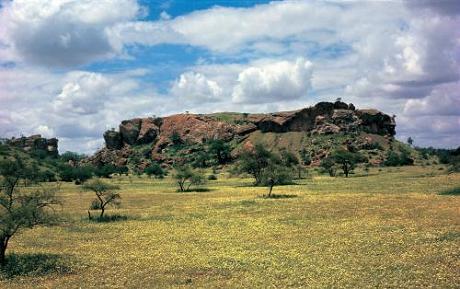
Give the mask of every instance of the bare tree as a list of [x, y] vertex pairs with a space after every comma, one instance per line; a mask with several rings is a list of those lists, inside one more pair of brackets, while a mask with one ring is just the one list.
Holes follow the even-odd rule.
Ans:
[[119, 206], [121, 202], [121, 197], [119, 193], [114, 191], [119, 189], [119, 186], [109, 184], [104, 182], [99, 179], [95, 179], [88, 182], [83, 185], [83, 189], [87, 191], [91, 191], [95, 193], [96, 197], [93, 201], [88, 211], [88, 215], [89, 219], [93, 219], [90, 212], [91, 209], [96, 210], [100, 210], [99, 219], [102, 219], [107, 206]]

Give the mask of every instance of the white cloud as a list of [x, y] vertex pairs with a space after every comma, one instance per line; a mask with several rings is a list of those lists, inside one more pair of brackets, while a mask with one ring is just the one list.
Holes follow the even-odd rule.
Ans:
[[460, 82], [455, 82], [442, 85], [435, 88], [427, 97], [420, 99], [409, 99], [405, 104], [404, 109], [404, 113], [411, 116], [418, 115], [441, 115], [445, 116], [447, 115], [460, 116]]
[[0, 136], [8, 137], [22, 135], [41, 134], [47, 137], [56, 137], [66, 140], [59, 143], [61, 151], [77, 148], [83, 152], [92, 152], [87, 146], [87, 142], [98, 145], [101, 141], [103, 132], [111, 127], [116, 127], [122, 119], [126, 119], [146, 115], [167, 113], [163, 109], [171, 109], [172, 104], [168, 105], [157, 94], [153, 88], [147, 85], [140, 86], [140, 81], [138, 77], [144, 75], [145, 71], [138, 70], [106, 74], [83, 71], [71, 71], [63, 75], [56, 73], [51, 73], [38, 69], [14, 69], [0, 70], [0, 78], [7, 80], [6, 82], [0, 81], [0, 93], [2, 104], [0, 108]]
[[265, 64], [260, 66], [254, 66], [247, 68], [240, 73], [238, 77], [238, 85], [233, 89], [232, 100], [237, 103], [266, 103], [280, 101], [287, 101], [297, 99], [306, 95], [310, 86], [312, 70], [312, 63], [302, 58], [298, 58], [295, 62], [283, 61]]
[[187, 72], [180, 75], [179, 79], [175, 81], [171, 89], [171, 93], [175, 96], [182, 99], [187, 100], [194, 102], [212, 101], [216, 101], [220, 100], [223, 95], [222, 89], [217, 82], [209, 79], [201, 73], [191, 72]]
[[0, 42], [4, 46], [0, 55], [7, 56], [13, 59], [48, 66], [71, 66], [85, 64], [92, 61], [106, 58], [120, 52], [121, 47], [113, 47], [106, 30], [117, 23], [132, 20], [142, 13], [142, 9], [135, 0], [51, 0], [47, 1], [31, 0], [16, 0], [9, 2], [2, 2], [3, 6], [0, 11]]

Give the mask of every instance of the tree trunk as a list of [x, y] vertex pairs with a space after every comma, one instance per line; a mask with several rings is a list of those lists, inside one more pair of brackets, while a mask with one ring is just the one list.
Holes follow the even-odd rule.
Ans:
[[4, 266], [6, 263], [6, 251], [9, 239], [9, 237], [4, 237], [0, 244], [0, 266]]
[[102, 219], [104, 214], [105, 210], [104, 206], [101, 206], [101, 213], [99, 217], [101, 219]]
[[269, 188], [268, 198], [269, 197], [270, 197], [272, 192], [273, 186], [274, 185], [270, 185]]

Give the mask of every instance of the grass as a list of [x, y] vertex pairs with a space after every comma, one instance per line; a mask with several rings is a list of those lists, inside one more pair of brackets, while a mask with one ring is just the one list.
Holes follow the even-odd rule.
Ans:
[[[105, 214], [127, 216], [127, 220], [104, 223], [88, 222], [86, 211], [93, 196], [72, 184], [63, 184], [60, 194], [63, 200], [63, 211], [69, 220], [66, 224], [56, 227], [42, 227], [21, 232], [11, 240], [9, 252], [15, 258], [24, 258], [36, 254], [59, 257], [55, 266], [39, 274], [24, 270], [17, 274], [0, 277], [0, 288], [231, 288], [304, 287], [319, 288], [330, 287], [353, 288], [387, 287], [412, 288], [456, 288], [460, 282], [460, 197], [438, 195], [439, 191], [447, 190], [460, 181], [460, 174], [447, 175], [436, 167], [405, 167], [370, 171], [368, 177], [361, 177], [361, 172], [347, 179], [314, 175], [293, 185], [275, 187], [273, 193], [277, 195], [297, 195], [295, 198], [266, 199], [258, 197], [268, 192], [266, 187], [250, 187], [251, 179], [228, 178], [224, 175], [207, 185], [211, 191], [204, 193], [194, 192], [178, 193], [172, 179], [157, 180], [133, 177], [117, 177], [110, 181], [121, 187], [122, 208], [108, 210]], [[56, 268], [67, 268], [62, 272]]]

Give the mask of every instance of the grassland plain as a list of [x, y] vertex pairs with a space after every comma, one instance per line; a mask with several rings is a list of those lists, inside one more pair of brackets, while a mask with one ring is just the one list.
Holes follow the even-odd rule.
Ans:
[[134, 177], [116, 177], [110, 181], [121, 186], [122, 208], [108, 210], [108, 214], [120, 214], [128, 216], [129, 220], [107, 223], [95, 223], [86, 221], [86, 210], [93, 195], [72, 184], [63, 184], [60, 192], [63, 202], [62, 211], [68, 220], [64, 225], [24, 231], [11, 241], [10, 250], [19, 256], [38, 253], [53, 256], [60, 256], [66, 273], [56, 273], [40, 276], [18, 276], [0, 279], [0, 288], [247, 288], [322, 288], [326, 287], [355, 288], [395, 287], [406, 288], [458, 288], [460, 284], [460, 198], [456, 196], [443, 196], [436, 194], [460, 184], [460, 174], [447, 175], [436, 166], [371, 170], [369, 176], [357, 174], [350, 178], [315, 176], [298, 181], [295, 185], [275, 187], [274, 193], [296, 195], [296, 198], [274, 199], [261, 198], [267, 189], [251, 187], [251, 179], [231, 178], [221, 174], [218, 180], [209, 182], [209, 192], [178, 193], [171, 179], [158, 180]]

